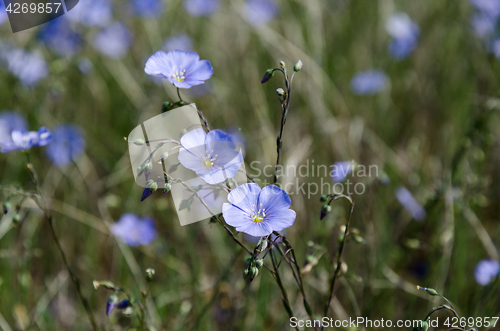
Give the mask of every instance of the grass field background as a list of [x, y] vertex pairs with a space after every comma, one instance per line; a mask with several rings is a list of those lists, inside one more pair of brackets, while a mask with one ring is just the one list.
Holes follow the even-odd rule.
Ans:
[[[499, 238], [500, 156], [500, 62], [474, 33], [470, 21], [475, 10], [468, 1], [312, 0], [277, 1], [279, 14], [267, 24], [256, 27], [246, 22], [243, 1], [223, 1], [215, 15], [195, 18], [187, 14], [180, 0], [169, 0], [163, 13], [155, 19], [132, 16], [125, 2], [113, 2], [113, 16], [131, 29], [133, 44], [119, 60], [104, 56], [91, 45], [98, 27], [73, 26], [82, 35], [82, 44], [75, 56], [58, 56], [37, 38], [40, 27], [13, 34], [7, 21], [0, 26], [0, 43], [42, 52], [50, 73], [33, 87], [26, 87], [2, 65], [0, 72], [0, 110], [15, 110], [27, 117], [31, 130], [74, 122], [85, 132], [86, 152], [65, 168], [56, 168], [48, 159], [43, 148], [33, 148], [30, 155], [55, 218], [55, 226], [71, 266], [76, 272], [99, 325], [108, 331], [136, 327], [136, 321], [115, 313], [108, 319], [105, 314], [108, 291], [93, 289], [92, 280], [109, 280], [131, 290], [137, 298], [145, 284], [144, 270], [153, 264], [156, 272], [148, 308], [150, 324], [161, 330], [289, 330], [288, 316], [282, 305], [281, 294], [271, 275], [265, 269], [251, 284], [241, 277], [246, 255], [218, 225], [205, 221], [180, 227], [170, 195], [157, 194], [141, 202], [142, 188], [134, 183], [126, 142], [122, 139], [139, 123], [160, 113], [163, 101], [177, 101], [176, 90], [166, 79], [161, 85], [143, 72], [146, 59], [162, 47], [165, 39], [181, 32], [191, 36], [195, 52], [212, 63], [214, 75], [207, 83], [210, 92], [200, 96], [182, 92], [202, 110], [213, 128], [239, 129], [246, 141], [245, 162], [259, 161], [261, 166], [274, 165], [281, 110], [274, 90], [284, 84], [278, 75], [264, 85], [259, 82], [265, 70], [285, 61], [290, 71], [297, 59], [303, 60], [303, 68], [294, 78], [292, 101], [284, 133], [282, 163], [299, 166], [308, 162], [330, 166], [333, 162], [354, 160], [363, 165], [378, 165], [379, 175], [387, 175], [391, 183], [382, 186], [379, 178], [354, 178], [367, 186], [364, 194], [351, 196], [356, 204], [351, 225], [358, 229], [366, 244], [347, 243], [344, 259], [349, 269], [337, 286], [330, 316], [340, 319], [361, 316], [372, 319], [422, 319], [440, 300], [416, 289], [416, 285], [432, 287], [450, 299], [465, 317], [500, 316], [499, 281], [481, 287], [474, 278], [474, 268], [481, 259], [498, 259]], [[89, 330], [90, 326], [40, 210], [27, 202], [18, 227], [11, 226], [12, 212], [4, 216], [0, 224], [0, 327], [7, 330]], [[309, 240], [328, 250], [304, 280], [315, 317], [321, 317], [327, 297], [340, 226], [346, 223], [350, 206], [343, 200], [332, 203], [333, 211], [320, 222], [320, 194], [298, 194], [290, 195], [298, 218], [286, 234], [296, 249], [300, 264], [306, 260]], [[386, 52], [390, 39], [384, 27], [389, 16], [396, 11], [404, 11], [421, 27], [417, 48], [408, 58], [397, 62]], [[109, 226], [127, 212], [154, 217], [159, 236], [150, 246], [128, 247], [109, 233]], [[23, 184], [32, 192], [24, 154], [16, 152], [0, 155], [0, 184], [6, 186]], [[351, 89], [351, 78], [358, 72], [373, 68], [382, 69], [391, 80], [386, 89], [373, 96], [357, 96]], [[393, 195], [398, 186], [405, 186], [426, 209], [427, 218], [416, 222]], [[289, 269], [285, 264], [280, 269], [297, 317], [308, 318]], [[297, 179], [302, 183], [332, 182], [328, 177], [311, 176]], [[85, 57], [94, 67], [84, 75], [77, 65]], [[260, 180], [272, 181], [272, 176], [260, 175]], [[295, 181], [295, 177], [281, 178], [281, 182]]]

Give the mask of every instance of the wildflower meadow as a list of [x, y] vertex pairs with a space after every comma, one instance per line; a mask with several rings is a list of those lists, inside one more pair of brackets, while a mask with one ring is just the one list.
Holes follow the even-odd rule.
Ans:
[[[0, 330], [169, 330], [360, 330], [500, 330], [500, 0], [122, 0], [68, 0], [62, 1], [0, 0], [0, 204]], [[44, 18], [33, 24], [28, 15]]]

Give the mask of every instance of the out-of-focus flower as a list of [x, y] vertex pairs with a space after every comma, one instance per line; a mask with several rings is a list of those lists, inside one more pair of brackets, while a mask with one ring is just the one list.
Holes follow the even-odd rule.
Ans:
[[486, 259], [488, 260], [483, 260], [478, 263], [475, 268], [474, 273], [475, 278], [478, 284], [484, 286], [488, 285], [500, 272], [500, 264], [497, 260]]
[[183, 135], [180, 140], [182, 147], [180, 148], [178, 158], [180, 163], [185, 167], [196, 172], [196, 174], [208, 183], [212, 185], [220, 183], [236, 175], [243, 161], [243, 157], [230, 135], [221, 130], [211, 130], [207, 135], [203, 129], [195, 129]]
[[58, 167], [64, 167], [69, 164], [80, 155], [82, 154], [85, 149], [85, 139], [84, 139], [80, 128], [75, 125], [67, 124], [65, 125], [58, 125], [52, 129], [52, 142], [46, 149], [47, 155], [54, 165]]
[[118, 59], [122, 57], [126, 54], [130, 47], [132, 42], [131, 34], [128, 28], [123, 24], [119, 22], [115, 22], [101, 30], [94, 38], [93, 42], [93, 46], [99, 51], [105, 55], [111, 58]]
[[109, 318], [109, 316], [116, 307], [118, 303], [118, 297], [116, 293], [113, 293], [108, 299], [106, 307], [106, 314]]
[[341, 161], [333, 164], [331, 168], [332, 168], [331, 175], [333, 181], [336, 182], [342, 182], [353, 170], [355, 165], [354, 162], [346, 161]]
[[492, 17], [499, 17], [500, 15], [500, 0], [469, 0], [475, 9], [484, 14], [488, 15]]
[[64, 16], [71, 20], [87, 26], [105, 26], [111, 21], [112, 15], [112, 8], [110, 0], [86, 0], [82, 1]]
[[93, 65], [91, 61], [90, 60], [86, 58], [83, 58], [78, 61], [78, 67], [81, 73], [85, 75], [89, 74], [92, 70], [93, 69]]
[[184, 0], [184, 8], [189, 15], [197, 17], [204, 16], [210, 16], [219, 10], [220, 4], [220, 0]]
[[405, 58], [413, 52], [417, 44], [420, 32], [418, 25], [405, 13], [395, 13], [386, 21], [386, 29], [388, 33], [392, 38], [392, 39], [389, 45], [389, 54], [394, 58], [399, 60]]
[[5, 153], [16, 150], [25, 151], [30, 149], [35, 146], [44, 146], [50, 143], [52, 138], [51, 132], [45, 127], [39, 127], [41, 128], [37, 131], [13, 130], [11, 134], [11, 141], [0, 141], [0, 152]]
[[164, 51], [158, 51], [149, 58], [145, 65], [145, 72], [150, 75], [167, 79], [178, 88], [189, 88], [195, 85], [202, 84], [212, 76], [213, 72], [213, 68], [208, 60], [200, 60], [199, 55], [193, 51], [174, 50], [167, 53]]
[[426, 217], [426, 213], [422, 206], [418, 203], [409, 190], [404, 187], [400, 187], [396, 189], [395, 194], [396, 198], [400, 203], [411, 215], [415, 220], [420, 221]]
[[163, 45], [163, 49], [168, 52], [176, 49], [181, 50], [191, 50], [193, 46], [193, 44], [192, 40], [188, 35], [184, 34], [178, 34], [169, 38], [165, 41]]
[[157, 235], [153, 219], [147, 217], [142, 219], [134, 213], [126, 213], [121, 216], [118, 222], [117, 222], [111, 226], [111, 233], [115, 236], [119, 238], [129, 246], [137, 246], [141, 245], [146, 246], [153, 242], [156, 239]]
[[43, 25], [39, 32], [38, 37], [41, 41], [49, 47], [52, 51], [61, 56], [70, 56], [74, 55], [78, 52], [81, 42], [81, 36], [72, 29], [65, 16], [63, 16], [50, 21]]
[[0, 25], [4, 23], [7, 19], [8, 18], [7, 13], [5, 9], [5, 4], [4, 6], [3, 0], [0, 0]]
[[13, 48], [9, 49], [2, 50], [2, 58], [6, 61], [8, 70], [20, 80], [23, 85], [30, 87], [35, 85], [48, 74], [48, 68], [45, 60], [42, 54], [39, 51], [29, 52], [22, 50], [24, 49]]
[[0, 144], [3, 142], [12, 142], [12, 138], [11, 135], [13, 130], [23, 131], [27, 130], [28, 126], [25, 117], [21, 114], [17, 112], [11, 111], [0, 111]]
[[132, 0], [132, 7], [135, 13], [139, 16], [148, 18], [152, 18], [160, 16], [163, 12], [164, 8], [164, 2], [161, 0]]
[[360, 72], [355, 75], [351, 81], [351, 88], [354, 93], [358, 95], [374, 95], [380, 92], [386, 88], [388, 84], [389, 80], [383, 71], [376, 69]]
[[278, 15], [279, 9], [277, 5], [274, 1], [270, 0], [247, 0], [243, 7], [243, 14], [245, 19], [252, 25], [256, 27], [261, 26], [266, 24]]
[[476, 35], [481, 38], [486, 38], [491, 36], [495, 34], [497, 27], [498, 22], [498, 18], [488, 15], [481, 13], [475, 13], [471, 19], [471, 25]]
[[285, 191], [274, 185], [265, 186], [262, 190], [256, 183], [246, 183], [231, 191], [228, 196], [229, 203], [223, 203], [223, 215], [226, 222], [230, 225], [236, 228], [236, 231], [243, 232], [256, 237], [266, 236], [270, 234], [274, 231], [280, 231], [294, 224], [296, 216], [296, 212], [290, 209], [291, 199]]

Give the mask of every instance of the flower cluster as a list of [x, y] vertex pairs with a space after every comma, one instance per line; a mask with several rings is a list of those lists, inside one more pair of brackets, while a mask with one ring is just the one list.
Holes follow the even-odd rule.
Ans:
[[16, 150], [22, 151], [26, 151], [30, 149], [35, 146], [44, 146], [50, 143], [52, 138], [51, 132], [45, 127], [39, 127], [41, 128], [37, 131], [13, 130], [11, 134], [11, 139], [9, 140], [0, 141], [0, 152], [5, 153], [10, 152]]

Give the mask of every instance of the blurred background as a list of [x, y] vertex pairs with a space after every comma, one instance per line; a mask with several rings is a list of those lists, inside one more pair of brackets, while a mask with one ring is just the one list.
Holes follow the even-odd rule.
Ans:
[[[170, 194], [157, 193], [141, 202], [143, 189], [134, 182], [125, 136], [142, 121], [161, 113], [162, 102], [179, 100], [171, 83], [144, 74], [144, 62], [157, 50], [192, 49], [213, 65], [214, 75], [204, 84], [182, 92], [183, 98], [196, 103], [213, 127], [229, 131], [245, 142], [247, 169], [263, 183], [273, 178], [248, 167], [255, 160], [258, 168], [275, 164], [281, 109], [274, 90], [284, 85], [280, 75], [261, 85], [262, 73], [284, 61], [289, 71], [299, 59], [304, 66], [294, 79], [293, 94], [283, 139], [282, 164], [299, 166], [305, 164], [327, 165], [345, 161], [377, 166], [377, 174], [370, 177], [347, 176], [352, 182], [364, 184], [364, 194], [352, 194], [355, 206], [351, 225], [367, 243], [347, 242], [344, 260], [349, 268], [339, 280], [329, 315], [339, 319], [361, 316], [372, 319], [421, 319], [442, 301], [417, 290], [416, 285], [431, 287], [449, 298], [464, 317], [500, 316], [499, 288], [500, 204], [500, 98], [500, 41], [497, 37], [500, 0], [408, 1], [382, 0], [247, 0], [125, 0], [83, 0], [69, 13], [41, 26], [13, 34], [0, 0], [0, 141], [9, 140], [12, 129], [36, 130], [43, 125], [53, 132], [52, 144], [31, 149], [31, 156], [64, 249], [102, 330], [134, 329], [138, 323], [117, 311], [106, 317], [107, 290], [93, 288], [92, 280], [109, 280], [128, 289], [137, 298], [145, 285], [144, 270], [153, 265], [156, 271], [148, 305], [148, 323], [160, 330], [290, 330], [279, 289], [265, 268], [251, 284], [242, 277], [246, 255], [218, 225], [204, 221], [180, 227]], [[42, 213], [27, 199], [15, 223], [15, 207], [2, 217], [0, 227], [0, 327], [4, 330], [90, 330], [90, 325]], [[299, 176], [284, 175], [279, 182], [291, 184], [292, 207], [298, 214], [294, 225], [285, 231], [301, 262], [318, 260], [303, 279], [315, 317], [323, 314], [341, 226], [346, 223], [350, 206], [345, 200], [332, 202], [332, 212], [320, 221], [321, 192], [307, 192], [307, 184], [346, 180], [315, 175]], [[0, 154], [0, 184], [35, 191], [21, 151]], [[130, 212], [135, 220], [150, 216], [154, 240], [133, 245], [112, 233], [113, 224]], [[308, 318], [289, 267], [283, 264], [280, 270], [297, 318]], [[8, 199], [9, 191], [0, 191], [2, 202]], [[13, 207], [20, 201], [17, 195], [9, 200]], [[238, 233], [250, 248], [255, 243]], [[296, 189], [305, 182], [306, 194]]]

